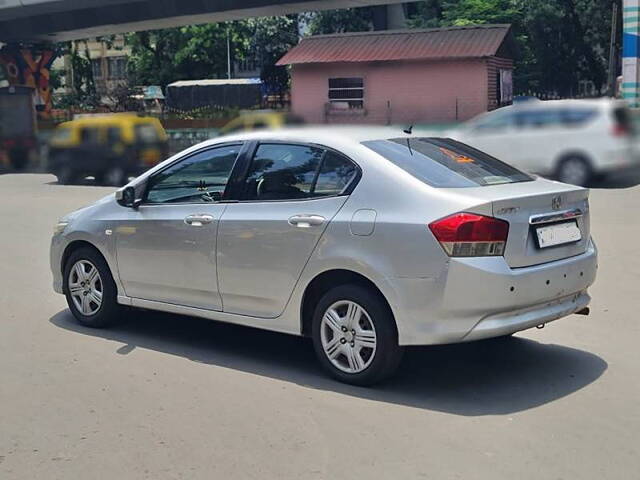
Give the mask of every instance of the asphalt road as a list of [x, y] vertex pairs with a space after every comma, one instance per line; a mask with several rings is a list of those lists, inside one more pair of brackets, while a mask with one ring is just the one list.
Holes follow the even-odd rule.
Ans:
[[346, 386], [327, 379], [317, 366], [308, 340], [198, 319], [151, 313], [138, 313], [113, 330], [91, 330], [75, 324], [62, 296], [52, 293], [47, 250], [53, 225], [61, 215], [104, 196], [110, 189], [87, 186], [58, 186], [50, 175], [3, 175], [0, 180], [0, 479], [203, 479], [226, 478], [259, 479], [549, 479], [636, 479], [640, 470], [640, 320], [638, 314], [640, 303], [640, 187], [592, 190], [592, 232], [600, 249], [600, 267], [590, 317], [574, 316], [517, 335], [512, 340], [410, 349], [395, 380], [373, 390]]

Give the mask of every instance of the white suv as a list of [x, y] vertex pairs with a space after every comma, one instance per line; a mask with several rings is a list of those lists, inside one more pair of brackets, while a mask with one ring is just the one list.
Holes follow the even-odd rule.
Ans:
[[488, 153], [521, 169], [541, 175], [554, 177], [563, 182], [581, 185], [587, 184], [593, 179], [611, 172], [638, 165], [638, 147], [630, 112], [623, 102], [611, 99], [590, 100], [557, 100], [547, 101], [533, 100], [522, 102], [481, 115], [448, 132], [448, 136]]

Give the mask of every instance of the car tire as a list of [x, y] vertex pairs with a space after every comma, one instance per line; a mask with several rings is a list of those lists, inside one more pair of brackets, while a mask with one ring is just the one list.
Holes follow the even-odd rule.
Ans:
[[79, 323], [87, 327], [98, 328], [106, 327], [114, 323], [119, 318], [121, 309], [117, 302], [117, 289], [108, 265], [100, 253], [89, 247], [76, 250], [69, 257], [64, 267], [63, 286], [68, 305], [72, 313]]
[[312, 322], [312, 338], [315, 351], [320, 363], [328, 373], [341, 382], [362, 386], [370, 386], [391, 376], [397, 369], [402, 357], [403, 349], [399, 346], [396, 325], [390, 308], [377, 292], [355, 284], [349, 284], [335, 287], [323, 295], [316, 306]]
[[594, 174], [592, 167], [589, 161], [580, 155], [572, 155], [561, 160], [557, 168], [556, 177], [560, 182], [581, 186], [587, 186], [592, 181]]
[[73, 184], [76, 180], [76, 174], [73, 169], [68, 166], [61, 166], [56, 172], [56, 176], [59, 184], [64, 185], [68, 185]]

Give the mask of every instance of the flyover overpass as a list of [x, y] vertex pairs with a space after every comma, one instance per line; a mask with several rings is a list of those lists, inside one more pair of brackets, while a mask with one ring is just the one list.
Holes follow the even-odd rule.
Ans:
[[270, 16], [309, 11], [401, 3], [401, 0], [130, 0], [0, 0], [0, 42], [22, 42], [65, 41], [118, 33], [239, 19], [249, 17]]

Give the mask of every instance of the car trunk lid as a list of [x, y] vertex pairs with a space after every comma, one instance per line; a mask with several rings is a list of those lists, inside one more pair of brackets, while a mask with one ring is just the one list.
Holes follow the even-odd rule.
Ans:
[[[509, 232], [504, 257], [510, 267], [517, 268], [541, 264], [581, 254], [586, 251], [590, 236], [588, 190], [583, 188], [545, 180], [539, 179], [534, 181], [473, 188], [475, 197], [482, 197], [491, 203], [493, 216], [509, 222]], [[540, 243], [537, 230], [546, 227], [574, 222], [578, 226], [580, 239], [557, 245], [544, 247]], [[573, 233], [577, 234], [576, 229], [572, 228]]]

